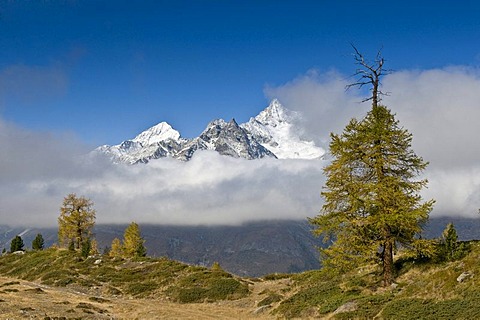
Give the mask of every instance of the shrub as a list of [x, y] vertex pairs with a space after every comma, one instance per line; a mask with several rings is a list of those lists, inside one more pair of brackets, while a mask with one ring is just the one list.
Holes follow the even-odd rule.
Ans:
[[211, 270], [215, 272], [216, 271], [224, 271], [221, 267], [219, 263], [216, 261], [212, 264], [211, 269]]
[[146, 297], [148, 296], [157, 289], [159, 288], [158, 283], [152, 281], [149, 281], [145, 282], [134, 282], [128, 285], [126, 292], [134, 296], [141, 297]]

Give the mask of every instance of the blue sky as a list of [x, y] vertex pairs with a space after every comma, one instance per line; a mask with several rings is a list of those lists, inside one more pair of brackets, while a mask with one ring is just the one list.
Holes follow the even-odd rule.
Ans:
[[473, 1], [226, 1], [106, 1], [0, 0], [0, 223], [27, 225], [55, 225], [63, 197], [72, 192], [89, 197], [95, 204], [99, 223], [236, 224], [254, 220], [279, 219], [303, 219], [317, 215], [322, 205], [320, 193], [325, 180], [322, 160], [274, 160], [250, 161], [225, 157], [205, 151], [186, 163], [167, 158], [156, 160], [144, 166], [120, 166], [98, 159], [86, 161], [84, 155], [99, 145], [119, 143], [162, 121], [167, 121], [185, 137], [196, 137], [215, 117], [243, 122], [256, 115], [276, 96], [286, 107], [304, 114], [303, 130], [306, 136], [327, 151], [330, 131], [339, 133], [352, 117], [362, 117], [371, 106], [359, 103], [366, 92], [344, 90], [355, 70], [350, 43], [354, 43], [367, 57], [373, 57], [382, 46], [387, 66], [395, 71], [384, 77], [382, 90], [391, 94], [382, 101], [393, 110], [401, 124], [412, 133], [414, 151], [430, 163], [425, 174], [430, 186], [421, 193], [424, 198], [437, 200], [432, 216], [460, 216], [477, 217], [480, 206], [480, 67], [480, 5]]
[[169, 122], [186, 137], [197, 136], [211, 119], [235, 117], [241, 123], [265, 108], [271, 96], [264, 89], [279, 87], [315, 69], [322, 74], [332, 70], [347, 76], [354, 71], [350, 43], [354, 43], [366, 56], [372, 56], [381, 46], [389, 68], [396, 70], [424, 70], [462, 65], [477, 68], [480, 63], [480, 4], [473, 1], [181, 1], [0, 1], [0, 117], [24, 128], [46, 132], [73, 134], [88, 145], [116, 144], [161, 121]]

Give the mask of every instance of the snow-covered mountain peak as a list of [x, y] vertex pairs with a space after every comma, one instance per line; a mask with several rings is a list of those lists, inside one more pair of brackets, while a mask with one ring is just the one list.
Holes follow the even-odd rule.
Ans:
[[292, 116], [287, 110], [277, 99], [273, 99], [270, 103], [268, 107], [259, 113], [254, 119], [259, 122], [263, 124], [268, 125], [275, 126], [281, 123], [288, 122], [291, 120]]
[[230, 126], [235, 127], [239, 127], [239, 126], [235, 119], [233, 117], [228, 123], [227, 125]]
[[225, 120], [221, 119], [214, 119], [216, 120], [212, 120], [207, 126], [207, 128], [210, 127], [214, 126], [218, 126], [222, 127], [226, 125], [228, 123]]
[[168, 140], [170, 139], [175, 140], [180, 140], [180, 133], [171, 127], [168, 123], [164, 122], [160, 122], [160, 123], [144, 131], [135, 137], [132, 141], [140, 143], [145, 146]]
[[140, 163], [146, 163], [154, 159], [166, 157], [172, 157], [184, 161], [189, 161], [197, 150], [213, 150], [223, 155], [251, 159], [257, 159], [267, 157], [286, 159], [314, 159], [322, 157], [325, 152], [312, 141], [306, 141], [301, 136], [297, 121], [301, 117], [297, 113], [287, 110], [277, 99], [273, 99], [265, 110], [261, 111], [255, 118], [251, 118], [247, 123], [239, 124], [233, 119], [228, 122], [222, 119], [218, 119], [211, 121], [200, 135], [193, 139], [187, 139], [181, 138], [180, 133], [174, 129], [166, 122], [162, 122], [144, 131], [131, 140], [124, 141], [118, 145], [110, 146], [106, 145], [99, 147], [96, 151], [107, 155], [115, 162], [122, 162], [131, 164]]
[[296, 125], [297, 120], [301, 117], [297, 113], [290, 111], [283, 106], [277, 99], [273, 99], [267, 108], [259, 113], [255, 118], [251, 118], [248, 122], [241, 125], [249, 134], [250, 138], [260, 142], [266, 148], [279, 158], [284, 159], [313, 159], [322, 157], [325, 152], [322, 148], [315, 146], [314, 141], [307, 141], [302, 139], [299, 131]]

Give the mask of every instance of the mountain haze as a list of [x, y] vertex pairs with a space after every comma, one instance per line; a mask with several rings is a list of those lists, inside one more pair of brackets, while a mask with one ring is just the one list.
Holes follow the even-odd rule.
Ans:
[[[268, 221], [248, 223], [240, 226], [218, 226], [214, 227], [200, 226], [141, 225], [142, 235], [146, 241], [145, 245], [149, 256], [163, 256], [176, 260], [195, 265], [211, 266], [215, 262], [219, 262], [224, 269], [237, 275], [250, 276], [262, 276], [270, 273], [297, 272], [319, 268], [320, 264], [317, 247], [324, 245], [321, 239], [315, 238], [311, 232], [311, 227], [305, 220], [291, 221]], [[447, 224], [451, 222], [455, 225], [459, 236], [459, 240], [465, 241], [480, 238], [480, 219], [445, 217], [434, 218], [429, 219], [422, 236], [427, 239], [431, 239], [440, 237]], [[57, 228], [41, 228], [11, 227], [0, 224], [0, 250], [4, 248], [9, 251], [11, 241], [16, 235], [20, 235], [24, 241], [26, 248], [30, 249], [32, 241], [39, 232], [44, 236], [46, 248], [57, 242]], [[96, 225], [94, 232], [100, 251], [111, 245], [113, 238], [122, 238], [126, 225]]]

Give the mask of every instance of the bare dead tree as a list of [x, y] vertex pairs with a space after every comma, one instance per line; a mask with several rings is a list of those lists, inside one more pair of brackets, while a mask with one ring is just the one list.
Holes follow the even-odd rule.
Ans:
[[357, 78], [356, 82], [353, 83], [346, 86], [347, 90], [353, 87], [357, 87], [361, 88], [366, 85], [372, 85], [371, 92], [372, 92], [371, 96], [361, 101], [364, 102], [372, 100], [373, 106], [378, 106], [379, 101], [381, 100], [380, 95], [388, 95], [388, 93], [384, 93], [379, 89], [380, 85], [380, 78], [386, 74], [388, 74], [392, 71], [384, 69], [384, 65], [385, 61], [381, 53], [381, 49], [378, 51], [374, 61], [373, 62], [367, 61], [361, 52], [352, 44], [351, 45], [354, 50], [353, 57], [354, 55], [355, 64], [359, 66], [355, 72], [352, 76]]

